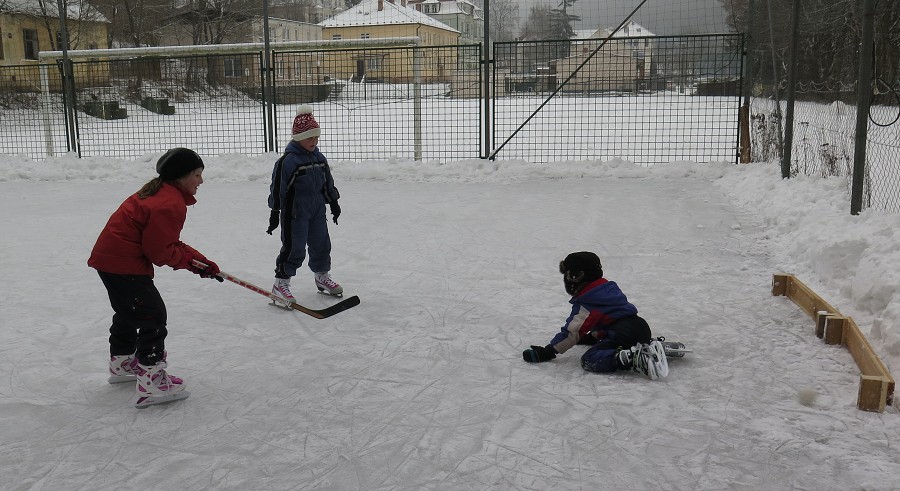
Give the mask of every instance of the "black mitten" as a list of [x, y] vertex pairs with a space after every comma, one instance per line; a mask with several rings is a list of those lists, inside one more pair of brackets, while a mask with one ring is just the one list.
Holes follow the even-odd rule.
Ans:
[[532, 345], [529, 349], [523, 351], [523, 360], [532, 363], [536, 363], [548, 361], [556, 358], [557, 351], [551, 346], [544, 347]]
[[333, 216], [333, 221], [337, 226], [338, 222], [338, 217], [339, 217], [341, 213], [341, 209], [337, 201], [333, 201], [330, 205], [331, 212]]
[[269, 228], [266, 230], [267, 234], [272, 235], [272, 233], [279, 225], [279, 210], [271, 210], [270, 214], [269, 223]]

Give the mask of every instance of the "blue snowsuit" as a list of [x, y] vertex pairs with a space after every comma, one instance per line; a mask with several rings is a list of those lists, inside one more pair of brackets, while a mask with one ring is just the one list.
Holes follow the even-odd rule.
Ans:
[[292, 141], [287, 146], [284, 154], [274, 165], [268, 203], [271, 210], [280, 210], [281, 238], [282, 246], [276, 260], [275, 274], [279, 278], [289, 278], [294, 276], [306, 257], [307, 246], [309, 251], [309, 268], [314, 272], [328, 272], [331, 268], [331, 243], [328, 230], [325, 205], [338, 201], [340, 196], [333, 179], [327, 160], [317, 147], [312, 152], [305, 150], [298, 142]]
[[565, 324], [548, 345], [554, 347], [558, 353], [563, 353], [577, 344], [593, 345], [581, 358], [582, 367], [586, 370], [594, 372], [613, 372], [617, 370], [616, 355], [618, 348], [627, 348], [639, 343], [649, 343], [651, 339], [651, 331], [645, 320], [637, 315], [637, 308], [631, 304], [615, 282], [600, 278], [582, 287], [571, 299], [572, 310]]

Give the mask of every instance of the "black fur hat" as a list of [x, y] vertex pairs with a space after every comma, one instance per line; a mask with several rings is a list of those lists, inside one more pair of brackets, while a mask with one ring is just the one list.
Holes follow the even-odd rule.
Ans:
[[560, 262], [560, 273], [564, 275], [564, 281], [567, 293], [575, 295], [582, 286], [587, 283], [603, 277], [603, 272], [601, 263], [599, 258], [595, 253], [586, 251], [570, 253], [564, 260]]
[[161, 156], [156, 165], [156, 170], [163, 181], [171, 181], [179, 178], [199, 168], [205, 168], [204, 163], [197, 153], [189, 149], [178, 147], [171, 149]]

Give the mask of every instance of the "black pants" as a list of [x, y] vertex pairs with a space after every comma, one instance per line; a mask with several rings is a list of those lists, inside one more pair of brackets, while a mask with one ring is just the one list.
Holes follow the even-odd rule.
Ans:
[[138, 275], [123, 275], [98, 272], [101, 279], [107, 290], [114, 313], [109, 331], [110, 354], [113, 356], [134, 354], [142, 365], [154, 365], [164, 358], [167, 316], [166, 307], [150, 276]]
[[[586, 370], [594, 372], [614, 372], [619, 368], [616, 355], [619, 349], [631, 347], [638, 343], [649, 343], [651, 339], [651, 331], [646, 321], [637, 315], [633, 315], [619, 320], [607, 327], [606, 338], [583, 343], [593, 345], [583, 355], [581, 359], [581, 365]], [[585, 336], [585, 338], [593, 339], [593, 336]]]

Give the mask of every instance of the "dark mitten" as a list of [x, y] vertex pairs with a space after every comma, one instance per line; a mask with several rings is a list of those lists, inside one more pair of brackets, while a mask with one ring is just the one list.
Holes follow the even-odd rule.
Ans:
[[219, 268], [216, 263], [207, 259], [206, 261], [207, 267], [204, 274], [200, 277], [206, 277], [214, 279], [220, 282], [224, 282], [224, 278], [220, 274], [221, 272]]
[[272, 233], [279, 225], [279, 214], [280, 216], [279, 210], [271, 210], [270, 215], [269, 222], [269, 226], [267, 230], [266, 229], [267, 234], [272, 235]]
[[341, 209], [340, 206], [337, 201], [333, 201], [335, 202], [330, 203], [330, 206], [331, 212], [333, 216], [333, 221], [337, 226], [338, 222], [338, 219], [341, 213]]
[[190, 262], [187, 269], [193, 273], [198, 275], [203, 278], [212, 278], [221, 282], [225, 279], [219, 276], [220, 270], [216, 263], [205, 258], [203, 258], [198, 260], [199, 263], [205, 264], [205, 266], [201, 266], [193, 261]]
[[544, 347], [532, 345], [529, 349], [523, 351], [523, 360], [532, 363], [536, 363], [548, 361], [556, 358], [557, 351], [551, 346]]

